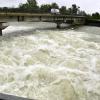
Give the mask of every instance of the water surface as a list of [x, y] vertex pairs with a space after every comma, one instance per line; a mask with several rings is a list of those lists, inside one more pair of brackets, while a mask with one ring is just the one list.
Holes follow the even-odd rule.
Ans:
[[66, 29], [62, 30], [52, 29], [55, 25], [50, 24], [46, 23], [39, 23], [35, 24], [31, 23], [10, 23], [9, 27], [3, 31], [4, 35], [3, 37], [0, 37], [0, 92], [5, 93], [11, 94], [23, 97], [32, 98], [34, 98], [40, 100], [100, 100], [100, 29], [96, 27], [91, 27], [85, 26], [78, 29], [72, 30], [71, 29], [67, 30]]

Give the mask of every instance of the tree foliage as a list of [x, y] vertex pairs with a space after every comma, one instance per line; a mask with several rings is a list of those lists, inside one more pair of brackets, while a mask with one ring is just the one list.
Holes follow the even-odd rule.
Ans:
[[100, 18], [100, 14], [97, 12], [92, 14], [92, 18], [97, 19], [99, 19]]
[[49, 4], [43, 4], [43, 6], [42, 4], [40, 8], [41, 12], [46, 13], [50, 13], [51, 7], [51, 5]]
[[52, 8], [59, 9], [59, 7], [57, 3], [52, 3], [51, 6]]
[[67, 11], [66, 6], [62, 6], [60, 9], [60, 13], [63, 14], [67, 14]]
[[71, 9], [71, 13], [75, 15], [77, 14], [78, 10], [78, 6], [75, 4], [73, 4]]
[[20, 4], [19, 7], [19, 9], [21, 9], [31, 12], [38, 12], [39, 8], [37, 4], [36, 0], [26, 0], [28, 1], [24, 4]]
[[55, 2], [51, 4], [43, 4], [40, 6], [38, 6], [38, 4], [36, 0], [27, 0], [27, 2], [23, 4], [24, 3], [18, 4], [20, 5], [16, 8], [11, 7], [13, 8], [3, 7], [0, 8], [0, 12], [6, 12], [4, 13], [11, 12], [18, 12], [19, 14], [19, 12], [23, 13], [27, 12], [25, 13], [50, 13], [50, 12], [52, 8], [59, 9], [61, 14], [74, 15], [81, 15], [81, 16], [85, 15], [86, 17], [86, 14], [88, 18], [89, 17], [96, 19], [100, 18], [100, 14], [98, 12], [94, 13], [91, 15], [85, 13], [85, 11], [81, 11], [77, 5], [75, 4], [73, 4], [70, 8], [66, 8], [66, 6], [58, 7], [60, 6], [56, 3]]

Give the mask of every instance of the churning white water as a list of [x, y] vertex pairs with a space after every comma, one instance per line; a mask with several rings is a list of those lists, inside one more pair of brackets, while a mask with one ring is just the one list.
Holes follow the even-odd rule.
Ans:
[[[32, 29], [32, 27], [24, 26], [21, 25], [20, 27], [15, 25], [16, 26], [13, 25], [4, 30], [4, 36], [0, 38], [0, 92], [2, 93], [6, 93], [15, 95], [23, 97], [32, 98], [39, 100], [100, 100], [100, 30], [99, 28], [84, 27], [77, 30], [34, 30], [31, 32], [33, 33], [28, 35], [28, 31], [27, 31], [27, 35], [13, 36], [6, 36], [8, 32], [10, 34], [14, 34], [14, 32], [17, 28], [19, 30], [17, 34], [21, 32], [26, 32], [22, 30], [26, 30]], [[95, 34], [91, 34], [93, 33], [93, 29], [98, 32], [96, 32]]]

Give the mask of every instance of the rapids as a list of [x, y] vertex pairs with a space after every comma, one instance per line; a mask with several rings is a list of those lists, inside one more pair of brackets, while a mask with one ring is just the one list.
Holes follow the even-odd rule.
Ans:
[[[36, 28], [37, 25], [22, 24], [20, 25], [13, 23], [13, 25], [11, 24], [8, 28], [3, 31], [4, 35], [3, 37], [0, 37], [0, 92], [3, 93], [11, 94], [23, 97], [32, 98], [39, 100], [100, 100], [100, 29], [95, 27], [89, 27], [85, 26], [76, 30], [49, 30], [51, 29], [45, 30], [41, 30]], [[18, 34], [22, 34], [23, 32], [23, 35], [16, 36], [15, 33]], [[15, 34], [12, 36], [10, 35]], [[32, 34], [27, 34], [30, 33]]]

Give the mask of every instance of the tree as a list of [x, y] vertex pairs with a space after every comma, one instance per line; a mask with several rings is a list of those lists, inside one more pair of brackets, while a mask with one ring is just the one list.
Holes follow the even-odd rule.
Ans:
[[6, 14], [8, 10], [8, 8], [7, 7], [3, 7], [3, 10]]
[[79, 10], [78, 15], [82, 16], [86, 16], [87, 15], [85, 11], [80, 11]]
[[[83, 11], [80, 11], [78, 6], [75, 4], [73, 4], [71, 8], [66, 9], [66, 6], [63, 6], [59, 9], [59, 8], [58, 4], [54, 2], [55, 3], [49, 4], [44, 4], [39, 7], [37, 4], [37, 1], [35, 0], [27, 0], [27, 2], [23, 4], [20, 4], [18, 8], [11, 7], [13, 8], [2, 7], [0, 8], [0, 12], [26, 12], [31, 13], [29, 12], [34, 13], [42, 12], [45, 13], [49, 13], [52, 8], [58, 9], [60, 10], [61, 15], [62, 14], [75, 15], [76, 15], [76, 14], [84, 16], [83, 15], [89, 16]], [[99, 13], [95, 12], [97, 13], [93, 13], [92, 16], [90, 14], [89, 17], [94, 18], [99, 18], [100, 17]], [[55, 11], [57, 11], [56, 9]]]
[[33, 4], [32, 5], [36, 6], [37, 4], [36, 0], [27, 0], [28, 5], [29, 4]]
[[37, 4], [36, 0], [26, 0], [28, 1], [24, 4], [20, 4], [19, 7], [19, 8], [25, 10], [23, 11], [34, 12], [38, 12], [39, 8], [37, 5]]
[[59, 9], [59, 7], [57, 3], [52, 3], [51, 6], [52, 8]]
[[66, 6], [62, 6], [60, 9], [60, 13], [63, 14], [67, 14], [67, 11]]
[[37, 4], [36, 0], [27, 0], [27, 5], [28, 3], [29, 8], [37, 8]]
[[72, 8], [68, 8], [67, 13], [69, 15], [73, 14], [72, 13]]
[[71, 10], [72, 8], [72, 14], [76, 15], [78, 11], [79, 7], [76, 6], [76, 4], [73, 4]]
[[100, 18], [100, 14], [97, 12], [95, 13], [93, 13], [92, 16], [94, 19], [99, 19]]
[[37, 4], [36, 0], [27, 0], [28, 8], [31, 12], [34, 11], [32, 12], [37, 12], [37, 11], [39, 7], [38, 8]]
[[23, 10], [23, 9], [27, 9], [28, 8], [28, 4], [27, 3], [25, 4], [21, 4], [20, 3], [19, 8]]
[[49, 13], [51, 9], [51, 5], [49, 4], [43, 4], [43, 6], [42, 4], [40, 8], [41, 12], [45, 13]]

